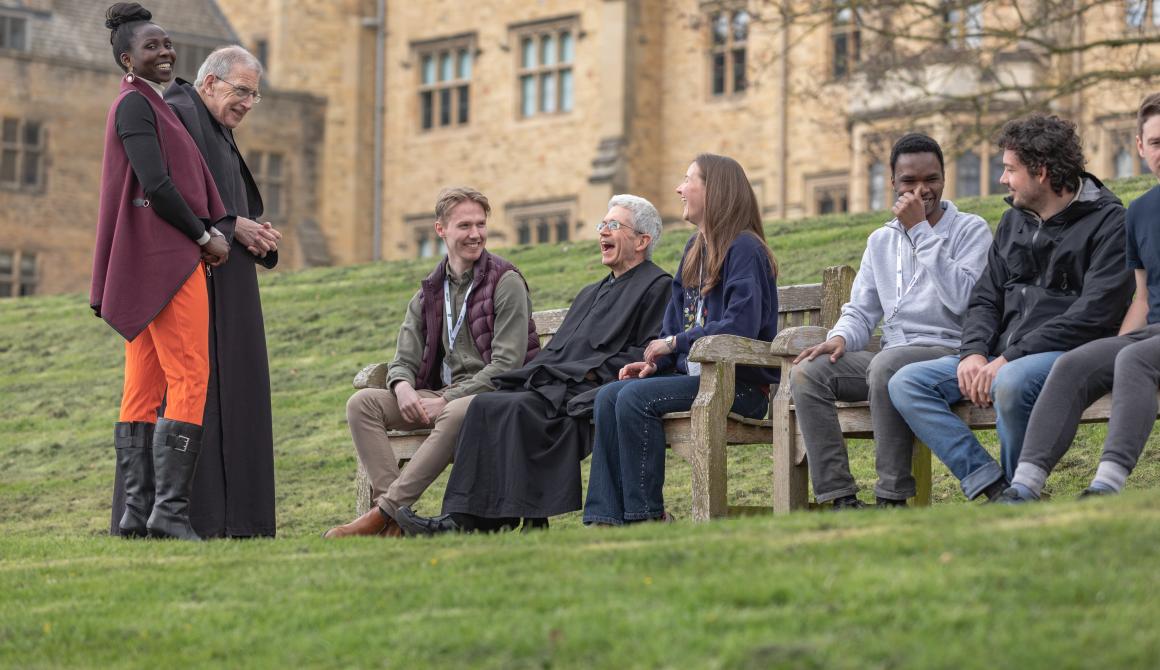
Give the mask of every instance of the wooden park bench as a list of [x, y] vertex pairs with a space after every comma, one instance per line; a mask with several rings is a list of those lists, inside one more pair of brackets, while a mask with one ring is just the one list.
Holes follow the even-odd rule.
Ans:
[[[790, 390], [794, 358], [803, 350], [823, 341], [829, 328], [837, 321], [842, 305], [848, 300], [855, 273], [849, 265], [826, 268], [821, 283], [779, 287], [779, 332], [772, 343], [727, 335], [706, 336], [694, 343], [688, 358], [702, 364], [700, 390], [690, 411], [664, 415], [666, 443], [691, 464], [692, 517], [694, 521], [767, 511], [780, 513], [809, 507], [807, 461]], [[771, 506], [731, 506], [728, 502], [728, 479], [726, 449], [731, 445], [773, 444], [773, 497]], [[753, 420], [729, 412], [735, 389], [735, 366], [748, 365], [780, 369], [782, 383], [772, 390], [769, 418]], [[838, 403], [838, 417], [844, 438], [873, 438], [868, 402]], [[912, 468], [918, 486], [912, 505], [930, 505], [931, 492], [931, 453], [921, 442], [915, 441]], [[403, 464], [412, 456], [430, 431], [388, 431], [392, 446]], [[952, 409], [974, 430], [995, 428], [995, 411], [962, 403]], [[542, 345], [555, 333], [568, 310], [560, 309], [533, 313]], [[369, 365], [354, 377], [355, 389], [385, 387], [386, 363]], [[369, 509], [371, 499], [368, 478], [360, 462], [356, 478], [356, 506], [359, 516]], [[1099, 400], [1083, 414], [1083, 423], [1107, 422], [1111, 406], [1111, 395]]]

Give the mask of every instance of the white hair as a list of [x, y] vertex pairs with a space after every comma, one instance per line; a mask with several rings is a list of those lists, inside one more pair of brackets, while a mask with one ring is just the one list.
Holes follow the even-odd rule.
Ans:
[[608, 208], [621, 207], [629, 211], [632, 216], [632, 227], [637, 233], [649, 235], [651, 239], [645, 251], [645, 259], [651, 259], [653, 250], [656, 244], [660, 240], [662, 232], [662, 220], [660, 214], [651, 202], [641, 197], [628, 194], [615, 195], [609, 200]]
[[259, 79], [265, 70], [259, 60], [243, 47], [236, 45], [231, 45], [216, 49], [207, 57], [198, 70], [194, 84], [195, 88], [200, 88], [206, 76], [211, 73], [218, 79], [226, 79], [235, 65], [240, 64], [256, 71]]

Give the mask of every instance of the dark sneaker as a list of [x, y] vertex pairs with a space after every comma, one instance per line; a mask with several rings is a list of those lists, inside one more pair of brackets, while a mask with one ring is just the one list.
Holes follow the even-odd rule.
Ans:
[[907, 508], [907, 501], [905, 500], [889, 499], [876, 496], [876, 502], [875, 507], [884, 509], [891, 508]]
[[1010, 505], [1021, 504], [1031, 502], [1036, 502], [1036, 498], [1024, 496], [1017, 488], [1012, 486], [1005, 489], [996, 497], [989, 502], [996, 504], [1001, 504]]
[[1106, 488], [1089, 486], [1079, 494], [1078, 499], [1081, 499], [1114, 495], [1116, 494], [1116, 492]]
[[866, 509], [867, 505], [852, 495], [836, 499], [832, 503], [832, 511], [839, 511]]

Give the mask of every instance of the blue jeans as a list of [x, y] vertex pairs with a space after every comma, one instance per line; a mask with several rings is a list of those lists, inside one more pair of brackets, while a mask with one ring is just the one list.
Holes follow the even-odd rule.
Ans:
[[[661, 415], [690, 410], [699, 387], [699, 376], [673, 375], [618, 381], [603, 386], [595, 399], [595, 437], [589, 483], [583, 518], [584, 523], [601, 523], [615, 525], [661, 517], [664, 512], [663, 489], [665, 470], [665, 440]], [[764, 416], [768, 408], [768, 399], [758, 386], [738, 380], [732, 411], [752, 419]]]
[[888, 385], [890, 399], [918, 438], [927, 445], [960, 481], [963, 492], [970, 499], [977, 497], [989, 486], [1004, 477], [1011, 479], [1018, 461], [1031, 411], [1054, 362], [1064, 352], [1044, 352], [1019, 358], [1001, 367], [990, 390], [997, 418], [996, 427], [1000, 442], [1002, 467], [983, 448], [967, 425], [950, 410], [950, 406], [964, 399], [959, 387], [957, 376], [959, 357], [955, 355], [905, 366], [892, 377]]

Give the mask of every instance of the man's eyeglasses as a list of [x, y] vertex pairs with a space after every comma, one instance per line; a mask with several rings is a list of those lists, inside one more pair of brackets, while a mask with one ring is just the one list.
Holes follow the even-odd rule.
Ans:
[[635, 229], [628, 225], [614, 219], [606, 222], [602, 221], [595, 226], [598, 233], [606, 229], [613, 232], [618, 230], [622, 227], [627, 229], [635, 233], [637, 232]]
[[252, 97], [254, 105], [260, 103], [262, 99], [262, 95], [258, 91], [234, 84], [222, 78], [218, 78], [221, 82], [225, 83], [231, 87], [233, 96], [243, 100], [248, 97]]

